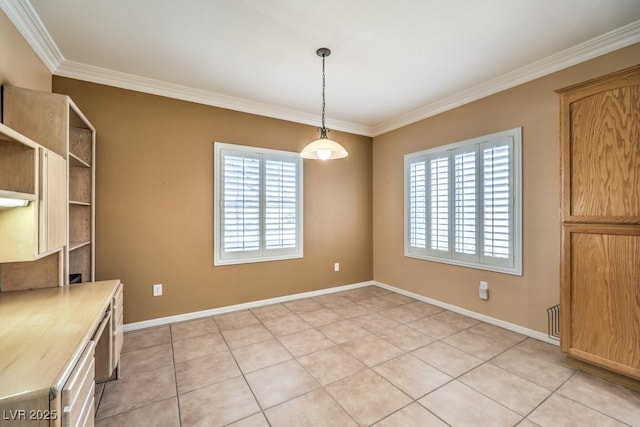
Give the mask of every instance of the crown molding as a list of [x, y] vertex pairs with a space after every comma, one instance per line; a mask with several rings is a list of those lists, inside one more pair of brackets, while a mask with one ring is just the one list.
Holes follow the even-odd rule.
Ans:
[[[263, 116], [315, 126], [319, 126], [317, 115], [203, 90], [115, 71], [66, 60], [28, 0], [0, 0], [0, 7], [9, 18], [52, 74], [152, 94]], [[640, 19], [627, 25], [505, 74], [454, 94], [375, 126], [370, 126], [327, 118], [328, 126], [334, 130], [374, 137], [502, 91], [630, 45], [640, 42]]]
[[28, 0], [0, 0], [0, 7], [25, 39], [50, 72], [53, 73], [65, 59], [37, 14]]
[[569, 67], [634, 44], [640, 42], [640, 20], [629, 24], [557, 53], [500, 76], [459, 92], [454, 95], [444, 98], [376, 126], [372, 130], [372, 136], [377, 136], [466, 104]]
[[[214, 92], [125, 73], [71, 61], [64, 61], [54, 73], [55, 75], [131, 90], [193, 102], [237, 111], [315, 126], [319, 126], [319, 115], [312, 114], [222, 94]], [[327, 124], [331, 129], [361, 135], [370, 136], [371, 128], [363, 125], [337, 120], [327, 119]]]

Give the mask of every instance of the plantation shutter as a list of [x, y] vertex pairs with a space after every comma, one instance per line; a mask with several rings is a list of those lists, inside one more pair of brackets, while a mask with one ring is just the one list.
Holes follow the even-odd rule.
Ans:
[[522, 270], [521, 161], [521, 127], [485, 136], [405, 155], [405, 256], [520, 275]]
[[449, 156], [430, 158], [430, 183], [429, 188], [430, 192], [430, 196], [429, 200], [430, 204], [430, 249], [438, 251], [449, 251], [449, 192]]
[[214, 213], [215, 233], [214, 238], [214, 265], [220, 265], [297, 258], [302, 257], [303, 251], [302, 236], [302, 161], [298, 153], [219, 143], [215, 143], [216, 171], [214, 184], [216, 201]]
[[278, 249], [295, 248], [297, 244], [297, 163], [279, 160], [266, 160], [265, 165], [265, 245], [267, 250]]
[[512, 250], [511, 246], [512, 224], [512, 217], [513, 213], [512, 206], [510, 161], [510, 148], [508, 143], [482, 147], [483, 165], [483, 256], [507, 260], [511, 258]]
[[408, 230], [410, 247], [425, 249], [426, 247], [426, 214], [427, 210], [426, 195], [426, 163], [424, 159], [409, 164], [409, 232]]
[[260, 245], [260, 160], [256, 158], [231, 155], [225, 155], [223, 163], [223, 200], [222, 204], [223, 218], [222, 224], [223, 242], [223, 251], [230, 253], [236, 252], [259, 251]]
[[454, 231], [455, 253], [462, 257], [471, 255], [474, 260], [477, 253], [477, 189], [477, 165], [476, 152], [475, 147], [471, 149], [459, 150], [454, 154], [454, 215], [455, 219], [454, 224]]

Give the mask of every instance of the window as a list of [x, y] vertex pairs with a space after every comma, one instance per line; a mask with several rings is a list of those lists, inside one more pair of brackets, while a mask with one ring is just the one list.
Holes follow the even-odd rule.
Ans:
[[214, 265], [221, 265], [278, 260], [303, 257], [302, 224], [302, 171], [303, 163], [298, 153], [281, 151], [221, 143], [214, 143], [215, 167], [214, 187], [215, 195], [214, 220]]
[[449, 145], [405, 155], [405, 256], [520, 275], [521, 267], [521, 127]]

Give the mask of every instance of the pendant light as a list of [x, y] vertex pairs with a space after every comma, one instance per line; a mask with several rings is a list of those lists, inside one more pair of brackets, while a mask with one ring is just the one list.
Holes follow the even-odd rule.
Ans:
[[326, 128], [325, 123], [325, 58], [331, 54], [330, 48], [321, 48], [316, 51], [318, 56], [322, 57], [322, 127], [319, 128], [320, 134], [320, 138], [308, 144], [300, 153], [301, 157], [308, 159], [318, 159], [322, 160], [337, 159], [343, 158], [348, 156], [348, 152], [338, 143], [328, 138], [327, 134], [330, 130]]

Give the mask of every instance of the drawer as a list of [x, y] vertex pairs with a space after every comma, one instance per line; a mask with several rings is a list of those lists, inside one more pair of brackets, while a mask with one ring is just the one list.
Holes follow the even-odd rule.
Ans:
[[95, 420], [95, 383], [93, 383], [91, 389], [91, 393], [87, 397], [84, 403], [81, 411], [78, 417], [77, 423], [75, 425], [79, 427], [93, 427]]
[[69, 378], [63, 387], [61, 396], [62, 402], [62, 423], [63, 427], [70, 426], [83, 425], [84, 411], [88, 406], [93, 405], [95, 385], [94, 381], [95, 373], [95, 362], [94, 355], [95, 343], [90, 341], [73, 370]]

